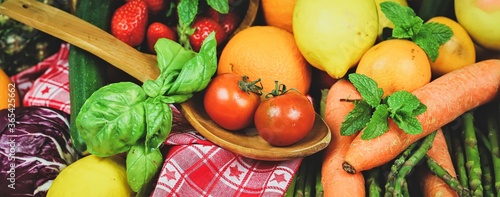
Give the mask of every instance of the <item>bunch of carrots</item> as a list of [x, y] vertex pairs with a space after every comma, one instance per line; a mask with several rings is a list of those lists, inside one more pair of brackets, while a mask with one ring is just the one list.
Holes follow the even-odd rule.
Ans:
[[[428, 84], [412, 92], [428, 109], [416, 117], [424, 129], [421, 134], [407, 134], [389, 119], [389, 130], [382, 135], [370, 140], [360, 139], [361, 134], [346, 136], [340, 135], [340, 128], [344, 118], [354, 107], [354, 102], [345, 102], [345, 98], [354, 99], [361, 99], [359, 92], [347, 79], [340, 79], [329, 90], [324, 92], [323, 103], [326, 109], [322, 114], [332, 133], [332, 142], [321, 154], [321, 173], [316, 173], [316, 180], [320, 179], [322, 184], [313, 183], [318, 190], [317, 194], [328, 196], [399, 196], [406, 194], [420, 194], [416, 196], [477, 196], [498, 195], [500, 190], [500, 165], [497, 127], [499, 106], [495, 108], [496, 112], [480, 113], [476, 112], [483, 108], [491, 109], [491, 103], [497, 104], [500, 85], [500, 59], [490, 59], [481, 61], [439, 77]], [[307, 156], [302, 164], [307, 166]], [[297, 179], [301, 178], [300, 166]], [[462, 123], [460, 127], [456, 126], [458, 121]], [[487, 120], [482, 123], [476, 119]]]

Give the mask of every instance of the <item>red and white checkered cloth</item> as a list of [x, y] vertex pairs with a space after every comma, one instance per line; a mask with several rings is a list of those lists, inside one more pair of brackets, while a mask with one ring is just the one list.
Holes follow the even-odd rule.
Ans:
[[[172, 104], [173, 114], [173, 126], [172, 131], [164, 144], [169, 147], [162, 169], [153, 192], [151, 196], [157, 197], [166, 196], [283, 196], [302, 160], [301, 158], [292, 160], [276, 162], [253, 160], [231, 152], [217, 146], [207, 140], [195, 130]], [[70, 108], [68, 73], [68, 44], [62, 44], [59, 52], [31, 68], [11, 77], [17, 87], [24, 106], [44, 106], [61, 110], [69, 114]]]

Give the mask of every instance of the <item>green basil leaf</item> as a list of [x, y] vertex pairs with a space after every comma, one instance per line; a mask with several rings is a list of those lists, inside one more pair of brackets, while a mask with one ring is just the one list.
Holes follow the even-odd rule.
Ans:
[[144, 101], [148, 97], [141, 87], [131, 82], [121, 82], [104, 86], [93, 93], [84, 104], [77, 116], [76, 123], [78, 131], [87, 145], [88, 151], [96, 156], [105, 157], [128, 151], [127, 150], [133, 145], [144, 135], [145, 125]]
[[161, 85], [157, 83], [157, 81], [161, 81], [161, 78], [156, 79], [158, 80], [147, 80], [143, 83], [142, 87], [146, 94], [150, 97], [156, 97], [161, 94]]
[[388, 114], [389, 114], [387, 105], [383, 104], [378, 106], [377, 106], [370, 120], [363, 131], [362, 136], [361, 134], [361, 139], [366, 140], [372, 139], [380, 136], [386, 132], [389, 128], [388, 123]]
[[159, 148], [160, 146], [169, 135], [172, 127], [172, 112], [170, 107], [167, 103], [163, 103], [161, 99], [163, 97], [157, 97], [155, 98], [148, 98], [144, 104], [146, 115], [146, 133], [145, 146], [151, 148]]
[[189, 99], [194, 95], [192, 94], [185, 94], [183, 95], [170, 95], [162, 97], [162, 102], [165, 103], [173, 104], [176, 103], [181, 103]]
[[227, 14], [229, 11], [229, 4], [228, 0], [207, 0], [207, 4], [214, 9], [220, 13], [225, 14]]
[[198, 54], [193, 58], [188, 61], [184, 66], [175, 81], [167, 92], [168, 95], [189, 94], [203, 90], [208, 84], [215, 73], [217, 69], [217, 44], [215, 38], [215, 33], [213, 32], [208, 35], [204, 41]]
[[369, 105], [369, 104], [364, 101], [360, 101], [355, 104], [355, 105], [354, 109], [350, 111], [341, 125], [340, 131], [342, 136], [348, 136], [354, 134], [359, 131], [363, 129], [369, 121], [372, 113], [372, 109]]
[[374, 108], [380, 104], [383, 94], [384, 94], [383, 89], [379, 88], [377, 83], [372, 79], [366, 76], [366, 75], [355, 73], [351, 73], [348, 77], [351, 82], [356, 88], [362, 97], [370, 106]]
[[185, 49], [178, 43], [174, 41], [164, 38], [159, 38], [155, 45], [155, 50], [157, 54], [157, 59], [159, 68], [161, 73], [170, 74], [174, 71], [178, 73], [184, 66], [186, 62], [193, 58], [196, 54], [194, 51]]
[[198, 6], [199, 0], [180, 0], [177, 6], [177, 10], [179, 19], [179, 23], [182, 25], [190, 25], [198, 12]]
[[140, 143], [131, 147], [127, 154], [126, 161], [126, 170], [127, 180], [129, 185], [134, 192], [137, 192], [150, 183], [153, 177], [158, 173], [163, 161], [163, 157], [161, 152], [160, 152], [159, 148], [154, 148], [150, 149], [145, 147]]

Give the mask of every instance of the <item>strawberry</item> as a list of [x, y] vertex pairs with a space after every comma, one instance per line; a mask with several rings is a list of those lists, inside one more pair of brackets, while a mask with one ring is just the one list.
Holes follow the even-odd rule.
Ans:
[[164, 24], [159, 22], [154, 22], [148, 27], [146, 37], [149, 51], [155, 54], [156, 54], [154, 47], [155, 44], [159, 38], [166, 38], [172, 40], [177, 41], [177, 35], [175, 31], [171, 28]]
[[132, 0], [119, 7], [114, 13], [112, 17], [111, 24], [111, 32], [115, 37], [133, 47], [140, 45], [144, 39], [144, 36], [148, 19], [148, 12], [147, 5], [144, 1], [136, 0]]
[[155, 15], [157, 14], [165, 8], [165, 1], [163, 0], [143, 0], [147, 3], [148, 7], [149, 10], [151, 14]]
[[230, 10], [227, 14], [223, 14], [210, 7], [204, 12], [204, 16], [205, 16], [215, 21], [221, 25], [225, 31], [227, 35], [230, 35], [235, 29], [239, 24], [239, 16], [234, 10]]
[[215, 31], [215, 37], [217, 42], [217, 46], [224, 42], [227, 37], [227, 35], [224, 30], [222, 26], [215, 21], [209, 18], [205, 17], [198, 17], [194, 22], [192, 26], [192, 28], [196, 28], [195, 29], [194, 33], [189, 36], [189, 41], [193, 50], [198, 53], [204, 40], [211, 32]]

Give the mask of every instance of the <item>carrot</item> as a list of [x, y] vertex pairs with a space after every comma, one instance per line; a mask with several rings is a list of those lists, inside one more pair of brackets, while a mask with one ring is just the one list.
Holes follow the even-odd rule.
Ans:
[[350, 174], [344, 171], [341, 166], [346, 151], [349, 145], [356, 136], [340, 136], [340, 127], [342, 122], [346, 116], [354, 107], [353, 103], [340, 101], [340, 99], [350, 98], [355, 99], [360, 99], [361, 97], [354, 86], [347, 80], [342, 79], [334, 84], [329, 90], [326, 102], [325, 113], [325, 121], [329, 127], [332, 135], [330, 145], [325, 149], [322, 167], [322, 182], [324, 190], [324, 196], [365, 196], [365, 189], [364, 178], [361, 172], [360, 173]]
[[497, 95], [500, 84], [500, 59], [491, 59], [482, 61], [451, 72], [440, 77], [412, 92], [421, 102], [427, 106], [427, 111], [416, 117], [423, 127], [423, 132], [415, 135], [404, 133], [393, 121], [389, 120], [389, 130], [379, 137], [369, 140], [362, 140], [360, 135], [358, 134], [351, 144], [345, 156], [343, 167], [348, 173], [353, 173], [374, 168], [390, 161], [403, 151], [410, 145], [455, 119], [465, 112], [490, 101]]
[[[423, 196], [432, 196], [430, 197], [439, 196], [458, 196], [458, 193], [454, 190], [443, 180], [439, 177], [431, 173], [431, 172], [428, 168], [424, 168], [421, 173], [420, 180]], [[428, 156], [437, 162], [437, 164], [444, 168], [451, 176], [456, 178], [456, 172], [450, 155], [445, 137], [442, 130], [440, 128], [437, 132], [434, 140], [432, 146], [427, 153]]]

